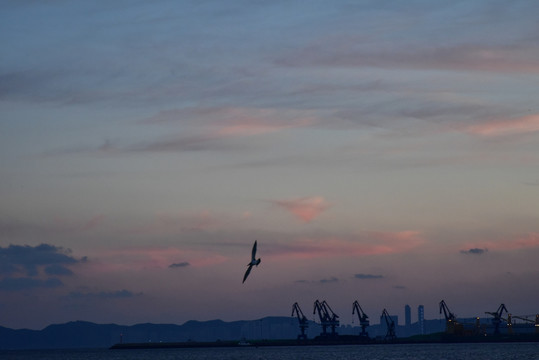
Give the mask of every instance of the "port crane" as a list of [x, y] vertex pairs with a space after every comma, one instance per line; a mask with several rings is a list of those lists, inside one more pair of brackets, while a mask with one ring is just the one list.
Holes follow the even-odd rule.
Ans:
[[446, 321], [446, 333], [450, 334], [454, 334], [456, 333], [458, 328], [457, 325], [458, 325], [456, 315], [450, 311], [449, 307], [447, 305], [444, 300], [441, 300], [439, 304], [439, 310], [441, 315], [443, 311], [443, 313]]
[[492, 320], [492, 322], [494, 326], [494, 334], [499, 334], [499, 328], [501, 321], [502, 320], [506, 320], [502, 318], [502, 317], [504, 310], [507, 314], [509, 312], [508, 311], [504, 304], [502, 303], [495, 312], [484, 312], [494, 317]]
[[447, 321], [456, 321], [456, 315], [452, 313], [447, 305], [443, 299], [439, 304], [440, 308], [440, 315], [443, 311], [445, 317]]
[[339, 324], [338, 315], [335, 314], [329, 305], [325, 300], [322, 302], [315, 300], [313, 314], [316, 314], [317, 311], [319, 316], [323, 331], [321, 335], [324, 336], [328, 336], [327, 331], [327, 326], [331, 327], [331, 336], [337, 336], [335, 329]]
[[292, 312], [291, 316], [292, 316], [296, 315], [297, 317], [301, 333], [301, 334], [298, 335], [297, 339], [300, 340], [304, 339], [303, 340], [307, 339], [307, 334], [306, 336], [305, 332], [308, 327], [308, 320], [306, 316], [303, 313], [297, 302], [296, 301], [293, 305]]
[[386, 323], [387, 328], [387, 332], [385, 338], [387, 340], [393, 340], [396, 338], [395, 329], [395, 324], [394, 322], [385, 308], [384, 308], [382, 313], [382, 317], [383, 317]]
[[323, 301], [322, 306], [328, 310], [326, 310], [329, 314], [330, 312], [330, 319], [329, 326], [331, 327], [332, 333], [333, 336], [337, 335], [335, 328], [339, 326], [340, 323], [338, 319], [340, 317], [336, 314], [335, 314], [329, 305], [326, 301]]
[[352, 315], [353, 315], [357, 312], [358, 317], [360, 325], [362, 330], [361, 331], [360, 336], [364, 337], [368, 337], [368, 332], [367, 334], [366, 329], [370, 324], [368, 317], [364, 312], [356, 299], [353, 304], [353, 311]]
[[[539, 314], [536, 314], [535, 317], [535, 321], [530, 319], [529, 320], [527, 316], [519, 316], [513, 315], [513, 318], [516, 318], [534, 324], [535, 332], [537, 334], [539, 334]], [[531, 316], [533, 316], [532, 314]]]

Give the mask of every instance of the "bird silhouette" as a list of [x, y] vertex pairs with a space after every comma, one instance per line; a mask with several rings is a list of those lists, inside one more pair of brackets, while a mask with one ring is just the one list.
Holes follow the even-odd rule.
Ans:
[[256, 260], [257, 243], [256, 239], [252, 249], [251, 261], [247, 264], [248, 268], [245, 273], [242, 282], [243, 284], [249, 275], [253, 267], [253, 266], [257, 266], [260, 264], [261, 260], [260, 258]]

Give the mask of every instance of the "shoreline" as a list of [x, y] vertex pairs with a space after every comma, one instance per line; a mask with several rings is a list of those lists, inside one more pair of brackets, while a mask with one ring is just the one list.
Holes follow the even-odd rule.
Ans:
[[199, 342], [193, 341], [186, 342], [130, 343], [119, 343], [112, 346], [108, 349], [114, 350], [143, 349], [191, 348], [207, 348], [230, 347], [259, 347], [282, 346], [327, 346], [350, 345], [377, 345], [400, 344], [435, 344], [458, 343], [494, 343], [535, 342], [539, 342], [539, 334], [503, 335], [475, 336], [458, 336], [443, 334], [437, 334], [391, 339], [393, 340], [376, 339], [347, 335], [330, 338], [318, 338], [302, 340], [292, 339], [270, 340], [228, 341]]

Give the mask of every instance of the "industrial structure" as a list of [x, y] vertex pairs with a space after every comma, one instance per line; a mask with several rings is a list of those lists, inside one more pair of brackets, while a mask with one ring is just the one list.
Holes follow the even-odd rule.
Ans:
[[[512, 327], [512, 322], [509, 314], [509, 320], [502, 317], [504, 310], [507, 314], [508, 313], [507, 309], [503, 303], [502, 303], [495, 312], [485, 312], [485, 314], [488, 314], [493, 316], [492, 322], [494, 326], [494, 334], [500, 334], [499, 329], [501, 321], [503, 320], [507, 323], [509, 327]], [[511, 330], [508, 332], [512, 332]]]
[[[335, 314], [329, 305], [325, 300], [322, 302], [315, 300], [313, 314], [315, 314], [318, 312], [319, 317], [322, 328], [322, 334], [319, 336], [326, 337], [335, 337], [338, 335], [335, 328], [339, 326], [339, 319], [338, 321], [339, 316]], [[329, 326], [331, 329], [331, 334], [326, 333]]]
[[452, 313], [447, 305], [444, 300], [441, 300], [439, 304], [440, 314], [443, 312], [445, 318], [446, 324], [446, 333], [453, 334], [462, 335], [463, 331], [463, 325], [457, 322], [456, 315]]
[[359, 336], [368, 338], [368, 333], [366, 332], [366, 328], [368, 327], [370, 323], [368, 319], [368, 317], [364, 312], [356, 299], [353, 304], [353, 310], [352, 315], [357, 314], [361, 328], [361, 332]]
[[299, 340], [303, 340], [307, 339], [306, 330], [308, 327], [308, 320], [306, 316], [303, 313], [297, 302], [293, 304], [292, 312], [291, 316], [293, 316], [296, 314], [298, 321], [300, 329], [300, 333], [297, 338]]
[[424, 311], [424, 307], [423, 305], [419, 305], [418, 308], [418, 322], [420, 329], [420, 333], [421, 335], [425, 335], [426, 333], [425, 324]]
[[411, 308], [408, 304], [406, 305], [405, 306], [405, 326], [411, 326]]
[[514, 315], [511, 317], [522, 320], [528, 323], [533, 323], [534, 325], [534, 330], [535, 334], [539, 335], [539, 314], [536, 314], [535, 317], [535, 321], [527, 318], [529, 317], [527, 316], [532, 316], [534, 315], [522, 316], [518, 316]]
[[[496, 336], [502, 335], [502, 325], [507, 335], [518, 335], [534, 333], [539, 336], [539, 314], [536, 314], [534, 321], [528, 317], [534, 317], [534, 315], [529, 315], [525, 316], [519, 315], [513, 315], [509, 313], [506, 306], [502, 303], [496, 311], [484, 313], [493, 316], [491, 321], [492, 325], [492, 331], [488, 331], [488, 325], [484, 323], [482, 325], [480, 317], [476, 317], [474, 323], [469, 323], [458, 321], [456, 315], [451, 312], [444, 300], [439, 303], [440, 309], [440, 314], [444, 314], [446, 322], [446, 334], [458, 336], [485, 336], [490, 334]], [[524, 323], [516, 323], [515, 319], [524, 321]], [[531, 325], [533, 325], [534, 330], [531, 332]]]
[[387, 331], [385, 336], [385, 340], [394, 340], [396, 337], [395, 328], [395, 324], [393, 320], [385, 308], [384, 308], [382, 313], [382, 317], [385, 321], [387, 327]]
[[[308, 329], [310, 325], [317, 324], [321, 326], [321, 333], [312, 340], [317, 341], [331, 341], [335, 342], [350, 341], [352, 336], [356, 342], [365, 343], [376, 341], [394, 341], [397, 337], [397, 327], [403, 336], [410, 336], [416, 334], [425, 335], [427, 332], [425, 328], [424, 309], [423, 305], [418, 306], [418, 318], [417, 323], [411, 324], [410, 305], [405, 306], [406, 325], [398, 326], [398, 316], [391, 316], [384, 307], [379, 323], [370, 328], [375, 333], [371, 338], [366, 329], [371, 326], [368, 315], [364, 312], [360, 304], [357, 300], [352, 303], [352, 325], [356, 315], [361, 329], [359, 333], [348, 325], [341, 328], [342, 335], [338, 334], [340, 324], [339, 317], [332, 309], [326, 301], [315, 300], [314, 304], [313, 315], [319, 318], [311, 324], [297, 302], [293, 304], [291, 316], [297, 318], [299, 329], [297, 340], [308, 341]], [[480, 339], [493, 336], [505, 339], [513, 337], [513, 341], [527, 341], [530, 337], [539, 339], [539, 314], [533, 315], [513, 315], [508, 312], [507, 307], [502, 303], [496, 311], [484, 313], [493, 316], [490, 320], [478, 317], [457, 319], [457, 315], [450, 309], [445, 300], [440, 300], [439, 305], [439, 313], [445, 317], [445, 332], [438, 325], [434, 325], [433, 320], [428, 320], [430, 333], [438, 332], [446, 340], [463, 338]], [[471, 341], [462, 339], [458, 341]], [[314, 337], [311, 331], [310, 337]]]

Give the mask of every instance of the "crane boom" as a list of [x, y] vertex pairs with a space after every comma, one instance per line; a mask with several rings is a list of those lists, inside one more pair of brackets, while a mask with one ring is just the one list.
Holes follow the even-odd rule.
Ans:
[[526, 318], [528, 317], [514, 315], [511, 317], [515, 318], [528, 322], [532, 323], [539, 324], [539, 314], [535, 315], [536, 319], [534, 320]]
[[504, 304], [502, 303], [495, 312], [484, 312], [494, 317], [492, 320], [492, 322], [494, 326], [494, 334], [499, 334], [499, 328], [501, 321], [502, 320], [506, 320], [502, 318], [502, 317], [504, 310], [507, 314], [509, 312], [508, 311]]
[[331, 317], [330, 315], [331, 321], [338, 321], [339, 316], [335, 314], [327, 302], [325, 300], [322, 302], [322, 306], [326, 309], [326, 312], [329, 316], [329, 313], [331, 313]]
[[326, 315], [327, 313], [328, 319], [328, 324], [331, 328], [331, 333], [332, 337], [337, 335], [336, 331], [336, 327], [338, 327], [340, 323], [338, 319], [339, 317], [331, 308], [328, 303], [325, 300], [322, 302], [322, 306], [325, 310]]
[[299, 320], [300, 319], [307, 319], [306, 317], [299, 306], [299, 305], [296, 301], [293, 305], [292, 312], [291, 316], [295, 316], [293, 315], [296, 314]]
[[357, 314], [360, 324], [362, 330], [361, 331], [360, 336], [364, 337], [368, 337], [368, 332], [367, 334], [366, 329], [370, 324], [368, 317], [364, 312], [356, 299], [353, 304], [353, 311], [352, 315], [354, 315], [357, 311]]
[[319, 316], [323, 331], [321, 335], [323, 336], [327, 336], [327, 327], [330, 326], [332, 331], [331, 336], [336, 336], [337, 334], [335, 330], [338, 325], [339, 327], [339, 319], [338, 321], [339, 315], [335, 314], [329, 305], [326, 301], [321, 302], [317, 299], [314, 304], [314, 308], [313, 313], [314, 315], [317, 311]]
[[385, 338], [387, 340], [393, 340], [396, 338], [395, 329], [395, 324], [394, 322], [385, 308], [384, 308], [382, 313], [382, 317], [383, 317], [386, 323], [387, 328], [387, 332]]
[[457, 318], [455, 314], [451, 312], [448, 306], [444, 300], [441, 300], [439, 304], [439, 311], [441, 315], [443, 312], [446, 322], [446, 333], [449, 334], [461, 334], [461, 333], [463, 329], [462, 324], [457, 323]]
[[[523, 320], [527, 322], [535, 324], [534, 325], [536, 335], [537, 334], [539, 334], [539, 314], [536, 314], [535, 316], [535, 320], [528, 319], [527, 317], [521, 316], [513, 316], [513, 318], [515, 318]], [[532, 314], [531, 316], [533, 316]]]
[[306, 316], [303, 313], [297, 302], [293, 304], [292, 312], [291, 316], [292, 316], [296, 315], [297, 317], [301, 333], [301, 334], [298, 335], [298, 340], [305, 339], [307, 339], [307, 334], [306, 336], [305, 332], [308, 327], [308, 320]]
[[319, 319], [323, 330], [321, 335], [326, 337], [327, 333], [327, 329], [329, 318], [329, 314], [328, 314], [326, 309], [322, 306], [322, 303], [318, 300], [316, 300], [314, 304], [313, 314], [314, 314], [318, 313]]
[[455, 315], [450, 311], [448, 306], [447, 305], [444, 300], [441, 300], [440, 304], [439, 302], [440, 311], [440, 315], [443, 311], [446, 321], [456, 321], [456, 315]]

